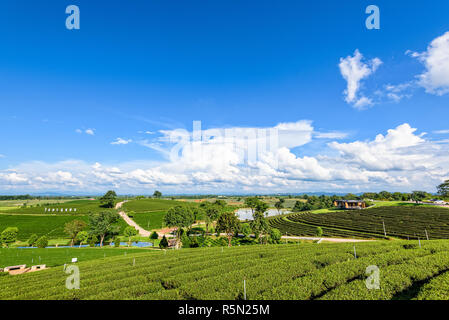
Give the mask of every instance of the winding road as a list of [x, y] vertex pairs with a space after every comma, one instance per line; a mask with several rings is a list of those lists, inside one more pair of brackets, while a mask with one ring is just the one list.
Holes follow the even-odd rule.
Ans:
[[[145, 237], [149, 237], [151, 233], [151, 232], [146, 230], [141, 227], [124, 212], [125, 211], [120, 210], [118, 213], [124, 220], [127, 224], [133, 227], [138, 231], [139, 235]], [[126, 201], [123, 201], [116, 204], [115, 209], [118, 210], [121, 208]]]

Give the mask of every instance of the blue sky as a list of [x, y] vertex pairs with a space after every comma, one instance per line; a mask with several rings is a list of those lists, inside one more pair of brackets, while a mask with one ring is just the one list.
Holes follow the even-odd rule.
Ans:
[[[2, 1], [0, 8], [0, 27], [2, 39], [0, 54], [0, 133], [3, 138], [0, 144], [0, 192], [8, 193], [58, 191], [99, 191], [111, 187], [123, 192], [150, 193], [156, 188], [169, 193], [188, 192], [208, 192], [219, 193], [240, 190], [244, 192], [363, 191], [384, 189], [405, 191], [423, 187], [432, 192], [436, 183], [448, 177], [447, 157], [442, 148], [437, 155], [431, 153], [435, 146], [446, 146], [449, 112], [447, 82], [432, 81], [433, 88], [416, 82], [420, 75], [442, 77], [433, 73], [430, 43], [449, 32], [449, 3], [445, 0], [426, 3], [403, 1], [251, 1], [26, 1]], [[171, 147], [164, 139], [170, 130], [184, 129], [190, 132], [194, 120], [201, 121], [203, 129], [243, 127], [248, 128], [271, 128], [283, 123], [310, 120], [314, 137], [296, 145], [286, 146], [295, 158], [294, 164], [284, 161], [275, 175], [238, 172], [249, 180], [243, 185], [232, 175], [216, 177], [229, 169], [218, 170], [211, 163], [188, 169], [188, 159], [178, 165], [166, 157]], [[374, 160], [403, 163], [396, 147], [414, 149], [423, 148], [439, 162], [432, 162], [408, 156], [408, 160], [420, 164], [413, 167], [392, 165], [379, 168], [367, 165], [369, 154], [363, 160], [350, 149], [352, 143], [367, 143], [407, 123], [411, 129], [403, 131], [405, 141], [426, 133], [413, 145], [388, 145], [395, 157]], [[371, 103], [360, 109], [346, 99], [347, 81], [342, 77], [341, 59], [356, 57], [355, 49], [361, 54], [359, 64], [373, 70], [357, 83], [357, 97], [370, 99]], [[373, 3], [380, 8], [381, 30], [367, 30], [365, 8]], [[67, 30], [65, 7], [72, 4], [80, 8], [81, 30]], [[359, 181], [336, 172], [357, 172], [365, 177]], [[444, 42], [436, 54], [443, 57], [442, 63], [448, 63]], [[88, 180], [96, 163], [104, 169], [95, 169], [99, 180]], [[325, 139], [315, 138], [318, 133], [340, 133]], [[331, 162], [341, 163], [341, 158], [347, 161], [346, 168], [334, 167]], [[386, 97], [392, 90], [401, 95], [395, 99]], [[373, 69], [372, 60], [379, 59], [382, 63]], [[310, 161], [316, 161], [320, 168], [310, 168]], [[322, 169], [334, 171], [312, 175]], [[243, 164], [227, 163], [241, 169]], [[342, 146], [328, 147], [334, 141]], [[112, 177], [110, 171], [120, 172]], [[208, 179], [197, 178], [200, 173]]]

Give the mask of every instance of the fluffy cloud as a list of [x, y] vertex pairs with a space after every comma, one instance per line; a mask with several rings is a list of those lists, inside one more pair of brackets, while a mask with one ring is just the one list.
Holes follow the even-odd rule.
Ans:
[[425, 52], [421, 53], [412, 53], [412, 56], [415, 57], [424, 64], [426, 71], [418, 76], [418, 84], [425, 88], [426, 92], [438, 95], [449, 93], [449, 32], [446, 33], [432, 41]]
[[351, 103], [357, 108], [363, 108], [373, 104], [372, 100], [362, 95], [359, 97], [359, 90], [361, 85], [361, 81], [369, 76], [376, 71], [378, 67], [383, 63], [379, 58], [375, 58], [367, 62], [364, 62], [363, 55], [356, 49], [353, 56], [348, 56], [345, 58], [341, 58], [339, 66], [341, 74], [347, 82], [347, 87], [344, 92], [346, 97], [345, 98], [346, 102]]
[[84, 133], [88, 135], [93, 135], [91, 136], [95, 135], [95, 129], [85, 129], [87, 130], [76, 129], [75, 132], [80, 134]]
[[116, 140], [110, 143], [113, 145], [125, 145], [131, 143], [132, 141], [133, 140], [129, 139], [116, 138]]
[[[112, 166], [98, 163], [90, 164], [83, 161], [73, 160], [55, 163], [32, 162], [24, 163], [11, 170], [0, 171], [0, 184], [5, 188], [11, 190], [32, 190], [36, 191], [53, 190], [102, 192], [111, 187], [120, 192], [149, 193], [156, 187], [168, 192], [194, 193], [205, 192], [291, 192], [344, 190], [359, 191], [387, 189], [409, 191], [416, 188], [432, 191], [435, 186], [449, 176], [449, 161], [448, 142], [431, 140], [406, 123], [366, 141], [339, 142], [335, 141], [328, 143], [321, 155], [301, 155], [303, 148], [318, 137], [310, 121], [300, 121], [293, 123], [283, 123], [266, 130], [279, 129], [279, 142], [276, 148], [262, 148], [258, 152], [262, 139], [257, 135], [249, 134], [246, 130], [236, 132], [244, 133], [252, 139], [240, 138], [231, 143], [212, 129], [205, 130], [204, 135], [207, 139], [193, 139], [194, 132], [178, 131], [183, 138], [184, 143], [174, 142], [166, 142], [167, 146], [177, 149], [177, 157], [158, 163], [144, 161], [123, 163]], [[256, 158], [242, 156], [242, 151], [247, 154], [255, 144], [256, 148]], [[294, 137], [296, 133], [297, 139], [296, 143]]]

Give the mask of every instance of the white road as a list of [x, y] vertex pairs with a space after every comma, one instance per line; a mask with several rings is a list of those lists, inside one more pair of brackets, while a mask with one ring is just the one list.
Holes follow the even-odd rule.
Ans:
[[[127, 224], [133, 227], [138, 231], [139, 235], [145, 237], [149, 237], [151, 233], [151, 232], [146, 230], [141, 227], [134, 221], [123, 211], [118, 211], [119, 215], [124, 219]], [[117, 203], [115, 209], [119, 210], [126, 201], [121, 202]]]

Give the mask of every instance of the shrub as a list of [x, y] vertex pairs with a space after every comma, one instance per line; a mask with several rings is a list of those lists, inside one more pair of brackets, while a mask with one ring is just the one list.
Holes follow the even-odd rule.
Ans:
[[199, 247], [199, 244], [198, 240], [196, 236], [195, 236], [191, 239], [190, 244], [190, 248], [195, 248]]
[[17, 227], [9, 227], [4, 230], [3, 231], [1, 234], [2, 243], [5, 243], [8, 247], [9, 245], [10, 244], [16, 242], [17, 239], [18, 229]]
[[29, 247], [30, 247], [34, 246], [39, 237], [38, 236], [37, 234], [32, 234], [28, 240], [27, 242]]
[[186, 248], [190, 248], [190, 244], [191, 242], [189, 236], [188, 236], [185, 234], [183, 234], [181, 238], [182, 246], [182, 247]]
[[117, 236], [115, 239], [114, 237], [114, 247], [116, 247], [116, 248], [120, 246], [120, 240]]
[[48, 245], [48, 238], [45, 236], [43, 236], [39, 238], [36, 242], [37, 243], [35, 243], [38, 248], [46, 248]]
[[317, 227], [316, 230], [316, 236], [321, 237], [323, 235], [323, 231], [321, 227]]
[[164, 235], [159, 244], [159, 246], [162, 250], [163, 249], [168, 247], [168, 241], [165, 235]]
[[274, 244], [275, 243], [276, 243], [281, 240], [281, 233], [278, 229], [274, 228], [273, 227], [270, 231], [270, 237]]
[[157, 232], [153, 231], [154, 232], [150, 235], [150, 239], [154, 239], [152, 240], [158, 239], [159, 235], [158, 236]]
[[91, 247], [95, 247], [95, 245], [98, 241], [98, 238], [96, 236], [92, 236], [89, 241], [89, 246]]

